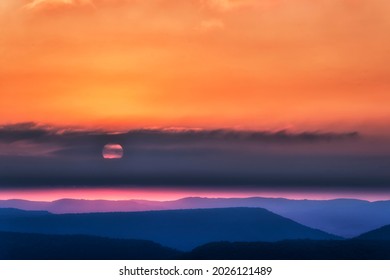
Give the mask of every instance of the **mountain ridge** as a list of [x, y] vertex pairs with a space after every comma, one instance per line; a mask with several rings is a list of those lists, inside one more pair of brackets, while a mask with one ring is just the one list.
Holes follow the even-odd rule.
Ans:
[[5, 231], [56, 234], [84, 234], [115, 238], [138, 239], [147, 239], [175, 249], [188, 250], [205, 243], [216, 241], [275, 241], [289, 239], [340, 239], [340, 237], [316, 229], [310, 228], [261, 208], [218, 208], [210, 209], [174, 210], [134, 212], [100, 213], [78, 214], [51, 214], [31, 217], [27, 212], [25, 217], [8, 217], [0, 216], [0, 230]]
[[386, 225], [382, 227], [365, 233], [357, 237], [356, 238], [356, 239], [367, 240], [389, 240], [390, 242], [390, 225]]
[[118, 200], [114, 201], [106, 200], [84, 200], [62, 199], [51, 202], [34, 202], [23, 200], [4, 200], [0, 201], [0, 207], [12, 207], [27, 210], [43, 210], [58, 214], [67, 213], [123, 212], [130, 212], [156, 210], [191, 209], [223, 208], [240, 207], [250, 207], [263, 208], [282, 216], [312, 228], [317, 228], [347, 238], [351, 238], [380, 227], [390, 223], [390, 202], [389, 200], [371, 202], [364, 200], [343, 198], [339, 199], [323, 200], [295, 200], [283, 198], [269, 198], [259, 197], [237, 198], [220, 198], [188, 197], [180, 199], [169, 201], [127, 200]]

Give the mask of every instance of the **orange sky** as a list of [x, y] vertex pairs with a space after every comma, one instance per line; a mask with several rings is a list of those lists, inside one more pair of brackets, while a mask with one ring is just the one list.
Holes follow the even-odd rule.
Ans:
[[263, 129], [291, 128], [301, 130], [360, 130], [374, 132], [386, 126], [390, 120], [390, 36], [390, 1], [384, 0], [200, 0], [0, 0], [0, 119], [2, 123], [31, 121], [54, 124], [117, 127], [181, 126], [190, 127], [236, 127]]

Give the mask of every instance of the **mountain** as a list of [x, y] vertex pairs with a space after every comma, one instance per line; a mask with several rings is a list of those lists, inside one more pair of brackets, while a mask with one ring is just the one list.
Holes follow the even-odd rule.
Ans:
[[225, 207], [260, 207], [309, 227], [315, 228], [347, 238], [354, 237], [358, 235], [385, 225], [390, 224], [390, 201], [382, 201], [372, 202], [354, 199], [313, 200], [294, 200], [279, 198], [266, 198], [255, 197], [251, 198], [219, 198], [215, 199], [211, 198], [188, 198], [175, 202], [184, 205], [189, 205], [194, 208]]
[[137, 211], [160, 210], [164, 209], [164, 206], [159, 206], [160, 202], [154, 202], [130, 200], [117, 201], [101, 200], [89, 200], [67, 199], [62, 199], [50, 202], [34, 201], [12, 199], [10, 200], [0, 200], [0, 208], [14, 208], [31, 211], [34, 210], [42, 210], [57, 214], [74, 213], [85, 213], [108, 212], [130, 212]]
[[195, 248], [189, 252], [182, 252], [162, 246], [153, 242], [141, 240], [116, 239], [82, 235], [55, 235], [28, 233], [0, 232], [0, 260], [165, 260], [185, 259], [192, 260], [272, 260], [390, 260], [390, 240], [384, 240], [290, 240], [275, 242], [213, 242]]
[[301, 224], [345, 237], [353, 237], [388, 224], [390, 224], [390, 201], [383, 201], [371, 202], [362, 200], [350, 199], [318, 200], [294, 200], [279, 198], [263, 198], [259, 197], [245, 198], [206, 198], [191, 197], [178, 200], [161, 202], [157, 201], [135, 200], [118, 201], [96, 200], [84, 200], [64, 199], [51, 202], [38, 202], [19, 200], [4, 200], [0, 201], [0, 208], [11, 207], [26, 210], [43, 210], [58, 214], [69, 213], [114, 212], [185, 209], [229, 208], [236, 207], [255, 207], [264, 208], [272, 212], [295, 221]]
[[390, 241], [354, 240], [287, 240], [289, 241], [273, 242], [224, 242], [210, 243], [196, 248], [190, 252], [183, 254], [182, 258], [193, 260], [288, 260], [390, 260]]
[[0, 208], [0, 219], [3, 217], [7, 218], [14, 217], [27, 217], [25, 216], [31, 217], [47, 215], [48, 215], [52, 214], [46, 211], [26, 211], [18, 209], [10, 208]]
[[357, 237], [357, 239], [366, 240], [386, 240], [390, 241], [390, 225], [387, 225], [380, 228], [363, 234]]
[[117, 260], [121, 259], [130, 260], [147, 260], [176, 259], [182, 252], [168, 248], [162, 246], [153, 242], [140, 240], [123, 240], [81, 235], [52, 235], [40, 234], [22, 233], [0, 232], [0, 259], [5, 260], [101, 260]]
[[176, 210], [118, 213], [61, 214], [53, 214], [37, 216], [30, 216], [27, 210], [25, 217], [0, 216], [0, 231], [22, 232], [52, 234], [81, 234], [115, 238], [138, 239], [154, 241], [165, 246], [181, 250], [189, 250], [206, 243], [217, 241], [276, 241], [288, 239], [338, 239], [338, 237], [315, 229], [310, 228], [261, 208], [220, 208], [214, 209]]

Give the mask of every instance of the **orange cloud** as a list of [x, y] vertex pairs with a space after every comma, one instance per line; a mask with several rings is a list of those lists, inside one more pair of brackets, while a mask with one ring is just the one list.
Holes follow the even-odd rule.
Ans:
[[40, 8], [45, 6], [56, 5], [92, 5], [92, 0], [33, 0], [24, 6], [25, 8], [30, 9]]

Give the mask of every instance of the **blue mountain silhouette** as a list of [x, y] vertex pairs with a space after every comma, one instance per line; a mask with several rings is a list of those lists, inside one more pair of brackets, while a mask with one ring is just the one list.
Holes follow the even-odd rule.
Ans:
[[[0, 231], [53, 234], [81, 234], [115, 238], [150, 240], [172, 248], [183, 250], [189, 250], [206, 243], [218, 241], [277, 241], [289, 239], [340, 239], [338, 237], [319, 230], [310, 228], [261, 208], [222, 208], [218, 209], [202, 209], [157, 211], [118, 213], [58, 214], [33, 215], [27, 210], [25, 216], [21, 216], [20, 210], [16, 215], [0, 215]], [[9, 209], [0, 209], [0, 213], [4, 211], [10, 212]]]

